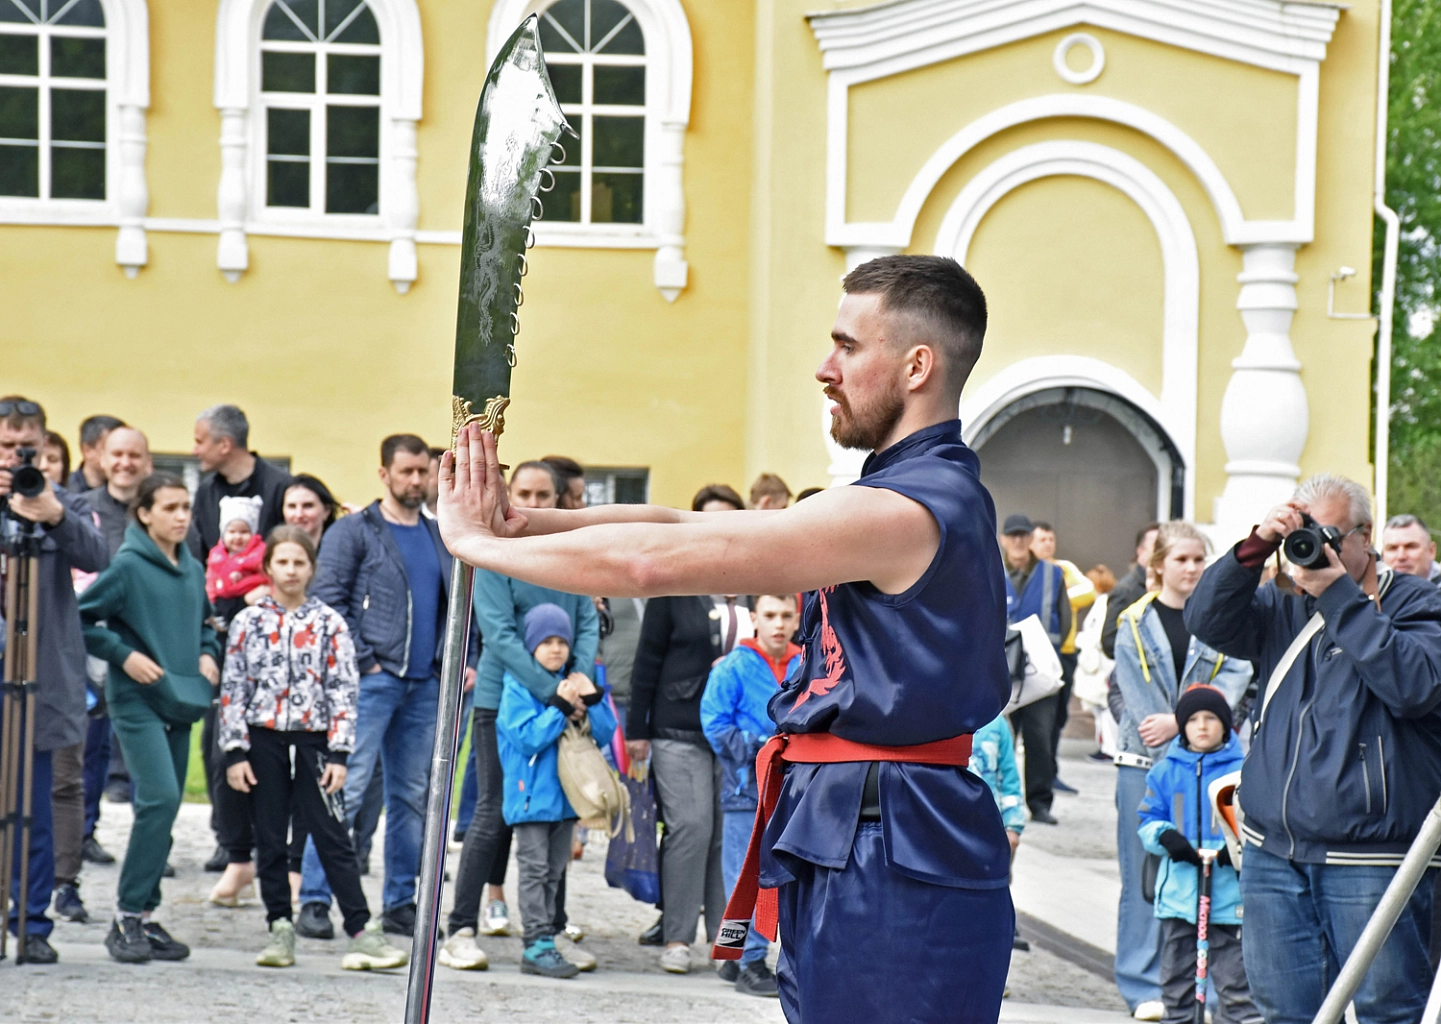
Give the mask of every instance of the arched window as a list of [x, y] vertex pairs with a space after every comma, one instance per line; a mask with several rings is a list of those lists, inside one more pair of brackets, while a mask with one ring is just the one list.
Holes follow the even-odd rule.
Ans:
[[634, 14], [617, 0], [560, 0], [544, 10], [538, 26], [552, 84], [568, 120], [581, 138], [565, 143], [565, 162], [555, 171], [556, 187], [545, 200], [547, 220], [583, 223], [643, 223], [645, 219], [646, 85], [645, 39]]
[[40, 199], [103, 200], [107, 199], [107, 73], [105, 19], [99, 0], [0, 0], [0, 196]]
[[291, 209], [313, 214], [376, 214], [380, 213], [381, 100], [381, 38], [376, 19], [365, 0], [274, 0], [264, 17], [261, 36], [260, 94], [263, 111], [264, 162], [263, 194], [256, 197], [268, 211]]

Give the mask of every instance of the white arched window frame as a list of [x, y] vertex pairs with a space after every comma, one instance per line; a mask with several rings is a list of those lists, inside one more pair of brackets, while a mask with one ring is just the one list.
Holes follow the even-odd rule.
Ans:
[[[118, 226], [116, 261], [132, 279], [149, 259], [144, 224], [149, 204], [145, 174], [146, 114], [149, 104], [148, 8], [145, 0], [98, 0], [106, 21], [103, 28], [64, 27], [64, 0], [51, 0], [44, 11], [58, 26], [42, 28], [36, 21], [7, 22], [5, 27], [45, 35], [104, 37], [106, 66], [103, 81], [105, 96], [105, 190], [103, 199], [0, 196], [0, 224]], [[22, 78], [0, 75], [0, 85], [26, 85]], [[36, 1], [20, 5], [37, 14], [42, 6]], [[14, 0], [0, 0], [15, 8]]]
[[229, 281], [237, 281], [248, 267], [248, 234], [389, 242], [388, 277], [400, 293], [405, 293], [417, 278], [415, 240], [419, 209], [416, 181], [416, 126], [422, 110], [423, 49], [419, 11], [415, 0], [367, 0], [380, 33], [380, 146], [378, 214], [330, 214], [317, 211], [266, 207], [265, 103], [261, 95], [261, 45], [263, 22], [273, 0], [221, 0], [217, 21], [214, 103], [221, 115], [222, 172], [218, 191], [219, 239], [216, 264]]
[[[686, 210], [683, 179], [684, 143], [690, 115], [693, 69], [693, 51], [688, 21], [680, 0], [620, 0], [640, 25], [645, 41], [646, 86], [644, 175], [645, 179], [644, 219], [641, 224], [589, 223], [538, 221], [535, 227], [537, 244], [566, 247], [655, 249], [654, 284], [668, 301], [674, 301], [687, 284], [688, 268], [684, 255]], [[492, 9], [487, 36], [487, 62], [493, 60], [500, 47], [526, 16], [546, 10], [555, 0], [498, 0]]]

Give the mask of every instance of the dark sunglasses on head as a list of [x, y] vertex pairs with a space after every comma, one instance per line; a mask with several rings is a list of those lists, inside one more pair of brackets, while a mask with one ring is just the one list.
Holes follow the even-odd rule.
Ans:
[[0, 401], [0, 418], [16, 415], [27, 417], [37, 416], [40, 412], [40, 406], [33, 402], [21, 400], [23, 401]]

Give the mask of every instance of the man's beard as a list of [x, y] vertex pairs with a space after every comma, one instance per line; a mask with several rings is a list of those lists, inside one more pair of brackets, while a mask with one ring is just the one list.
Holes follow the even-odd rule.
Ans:
[[425, 498], [424, 493], [416, 493], [408, 491], [399, 493], [392, 491], [391, 495], [394, 500], [403, 507], [412, 511], [418, 510], [424, 504]]
[[832, 416], [831, 437], [843, 448], [873, 451], [879, 450], [890, 436], [904, 411], [904, 399], [898, 387], [877, 394], [874, 401], [864, 406], [853, 406], [848, 399], [836, 392], [827, 389], [827, 395], [840, 406], [840, 414]]

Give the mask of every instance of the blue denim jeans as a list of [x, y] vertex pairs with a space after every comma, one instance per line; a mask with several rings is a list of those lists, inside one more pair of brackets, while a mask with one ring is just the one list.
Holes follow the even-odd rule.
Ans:
[[[382, 902], [385, 910], [415, 903], [415, 891], [423, 841], [423, 823], [434, 739], [439, 690], [438, 679], [404, 679], [382, 672], [362, 675], [356, 717], [356, 745], [348, 760], [348, 773], [344, 790], [347, 824], [350, 828], [379, 758], [382, 763], [386, 810], [385, 873]], [[301, 903], [330, 903], [331, 893], [313, 843], [307, 840], [302, 869]]]
[[1117, 936], [1114, 975], [1118, 991], [1133, 1011], [1141, 1002], [1161, 999], [1160, 974], [1162, 940], [1160, 927], [1152, 905], [1146, 902], [1142, 893], [1142, 874], [1145, 851], [1138, 834], [1139, 820], [1138, 810], [1146, 790], [1146, 770], [1139, 768], [1118, 766], [1116, 784], [1117, 838], [1121, 893], [1118, 911]]
[[[1247, 845], [1240, 885], [1244, 904], [1243, 953], [1253, 998], [1269, 1024], [1309, 1024], [1395, 873], [1392, 867], [1304, 864], [1292, 862]], [[1427, 948], [1436, 871], [1432, 868], [1422, 880], [1353, 998], [1359, 1024], [1411, 1024], [1419, 1019], [1427, 1000], [1431, 977]]]
[[85, 836], [92, 836], [100, 816], [100, 802], [106, 782], [111, 754], [111, 723], [108, 715], [89, 719], [84, 753], [83, 772], [85, 819]]
[[[722, 871], [728, 900], [733, 890], [743, 867], [755, 819], [755, 811], [724, 811], [723, 817]], [[741, 966], [766, 958], [769, 948], [769, 941], [753, 927], [748, 935], [741, 959]]]

